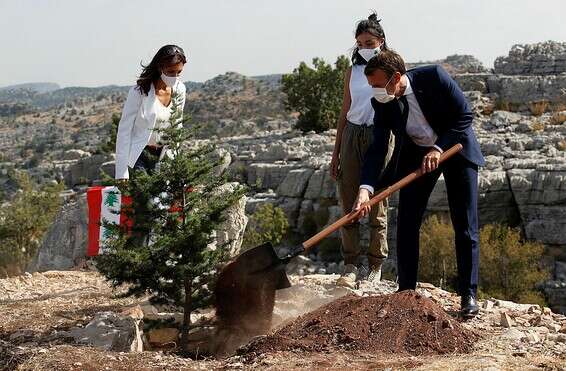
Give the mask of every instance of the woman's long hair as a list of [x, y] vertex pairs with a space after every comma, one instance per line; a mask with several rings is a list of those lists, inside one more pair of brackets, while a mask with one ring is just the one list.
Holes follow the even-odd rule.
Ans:
[[[384, 40], [381, 50], [386, 50], [388, 49], [386, 41], [385, 33], [380, 23], [382, 20], [377, 18], [377, 15], [374, 11], [366, 20], [362, 20], [357, 23], [355, 33], [356, 38], [363, 33], [368, 33], [376, 37], [380, 38]], [[357, 46], [353, 48], [352, 57], [352, 64], [356, 65], [360, 65], [367, 64], [366, 60], [358, 53], [359, 48]]]
[[162, 69], [167, 66], [176, 64], [180, 62], [185, 64], [187, 60], [185, 55], [183, 49], [175, 45], [165, 45], [159, 49], [149, 64], [145, 66], [141, 63], [142, 71], [137, 81], [137, 85], [142, 92], [147, 96], [151, 88], [151, 84], [158, 80], [160, 78]]

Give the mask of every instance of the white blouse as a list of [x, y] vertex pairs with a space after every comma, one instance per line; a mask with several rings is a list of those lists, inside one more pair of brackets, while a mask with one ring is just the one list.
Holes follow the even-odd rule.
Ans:
[[156, 118], [156, 124], [149, 139], [148, 144], [150, 145], [154, 145], [158, 144], [160, 140], [161, 134], [157, 129], [163, 129], [169, 127], [169, 120], [171, 116], [171, 111], [172, 101], [166, 108], [157, 98], [155, 102]]

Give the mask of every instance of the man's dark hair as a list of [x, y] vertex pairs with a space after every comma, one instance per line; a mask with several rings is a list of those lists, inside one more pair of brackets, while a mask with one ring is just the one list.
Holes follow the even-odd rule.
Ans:
[[387, 76], [390, 77], [396, 72], [398, 72], [402, 75], [406, 73], [406, 69], [404, 61], [400, 55], [394, 51], [390, 49], [383, 51], [371, 59], [366, 66], [364, 72], [366, 76], [373, 74], [377, 70], [381, 70], [386, 73]]

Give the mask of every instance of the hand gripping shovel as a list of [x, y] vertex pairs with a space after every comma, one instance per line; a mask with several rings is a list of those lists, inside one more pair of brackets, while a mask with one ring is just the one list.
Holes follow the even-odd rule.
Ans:
[[[272, 245], [267, 243], [248, 250], [240, 254], [220, 272], [215, 289], [216, 311], [220, 326], [253, 336], [267, 332], [270, 328], [276, 290], [291, 287], [284, 268], [290, 260], [312, 248], [323, 239], [345, 225], [359, 218], [360, 209], [344, 216], [295, 248], [287, 255], [282, 257], [278, 256]], [[371, 207], [378, 203], [424, 174], [419, 168], [373, 197], [368, 203]], [[441, 155], [440, 164], [462, 150], [462, 144], [457, 144]]]

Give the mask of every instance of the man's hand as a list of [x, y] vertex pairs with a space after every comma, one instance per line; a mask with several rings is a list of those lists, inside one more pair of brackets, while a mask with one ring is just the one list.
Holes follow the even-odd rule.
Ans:
[[428, 173], [432, 172], [438, 168], [441, 153], [438, 149], [434, 148], [431, 148], [429, 152], [424, 156], [423, 161], [421, 167], [422, 172], [424, 173]]
[[370, 199], [370, 194], [368, 190], [364, 188], [360, 188], [359, 191], [357, 198], [354, 204], [353, 211], [356, 211], [361, 209], [360, 218], [364, 217], [369, 214], [371, 207], [367, 204]]

